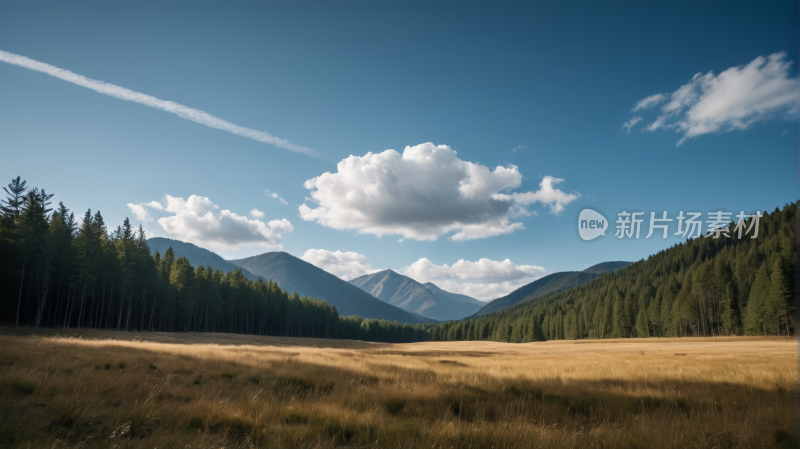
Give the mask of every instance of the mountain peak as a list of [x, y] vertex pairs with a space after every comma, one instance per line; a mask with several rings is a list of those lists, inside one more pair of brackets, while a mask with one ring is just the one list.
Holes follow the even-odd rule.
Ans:
[[398, 321], [413, 324], [424, 322], [406, 311], [380, 300], [332, 274], [325, 271], [291, 254], [281, 251], [277, 251], [231, 261], [231, 262], [265, 278], [275, 281], [279, 287], [291, 292], [296, 291], [301, 295], [307, 295], [320, 298], [335, 306], [341, 315], [357, 314], [365, 318], [374, 318]]
[[381, 271], [356, 278], [350, 281], [351, 284], [387, 303], [392, 304], [410, 312], [438, 320], [450, 320], [459, 319], [470, 315], [479, 309], [480, 305], [472, 303], [478, 301], [464, 296], [465, 300], [458, 298], [464, 295], [458, 295], [443, 291], [437, 287], [435, 289], [429, 288], [413, 279], [398, 273], [390, 269], [386, 269]]

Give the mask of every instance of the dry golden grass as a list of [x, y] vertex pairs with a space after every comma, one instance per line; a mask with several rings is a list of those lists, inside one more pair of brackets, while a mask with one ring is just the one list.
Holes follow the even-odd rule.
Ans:
[[332, 340], [200, 334], [125, 333], [85, 330], [56, 336], [56, 331], [0, 328], [0, 447], [70, 447], [215, 448], [226, 447], [311, 448], [359, 447], [388, 448], [670, 447], [674, 448], [793, 447], [796, 442], [794, 400], [797, 377], [797, 341], [784, 338], [732, 338], [566, 341], [523, 344], [476, 342], [387, 344]]

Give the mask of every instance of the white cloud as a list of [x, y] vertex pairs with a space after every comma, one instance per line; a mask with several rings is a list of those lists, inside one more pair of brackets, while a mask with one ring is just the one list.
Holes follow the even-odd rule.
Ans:
[[519, 150], [528, 148], [528, 146], [517, 145], [512, 151], [513, 152], [517, 152]]
[[261, 219], [265, 218], [265, 213], [255, 208], [254, 209], [250, 211], [250, 214], [256, 218]]
[[127, 206], [134, 213], [138, 220], [145, 222], [149, 222], [153, 221], [153, 218], [145, 208], [144, 205], [138, 204], [128, 203]]
[[[273, 220], [265, 223], [260, 220], [250, 220], [246, 217], [238, 215], [227, 210], [222, 210], [208, 198], [195, 195], [191, 195], [187, 200], [165, 194], [165, 206], [157, 202], [153, 202], [137, 205], [127, 204], [138, 216], [137, 209], [147, 213], [146, 207], [168, 213], [172, 215], [159, 218], [157, 222], [170, 237], [193, 243], [212, 250], [223, 251], [237, 251], [244, 248], [257, 247], [281, 249], [284, 235], [294, 229], [287, 219]], [[250, 212], [255, 216], [260, 212], [262, 219], [264, 214], [256, 209]]]
[[305, 154], [327, 160], [327, 157], [316, 151], [262, 131], [246, 128], [221, 119], [205, 112], [170, 101], [163, 100], [118, 86], [90, 78], [41, 62], [19, 55], [0, 50], [0, 61], [37, 71], [118, 99], [133, 102], [175, 114], [180, 117], [200, 124], [225, 131], [237, 135], [291, 151]]
[[648, 109], [660, 103], [664, 100], [665, 96], [659, 93], [647, 97], [639, 101], [631, 111], [631, 112], [635, 112], [641, 110]]
[[499, 298], [515, 290], [548, 274], [544, 267], [529, 265], [517, 265], [508, 259], [501, 261], [497, 261], [483, 258], [475, 262], [463, 260], [459, 260], [450, 267], [446, 264], [436, 265], [427, 258], [421, 258], [412, 264], [397, 271], [422, 283], [430, 282], [447, 291], [464, 294], [478, 299], [487, 300]]
[[[800, 107], [800, 80], [788, 77], [792, 62], [784, 60], [786, 53], [776, 53], [766, 57], [758, 57], [745, 66], [732, 67], [715, 76], [710, 70], [707, 74], [698, 73], [686, 84], [663, 98], [667, 101], [661, 108], [661, 113], [646, 129], [651, 132], [660, 129], [672, 129], [683, 135], [676, 145], [704, 134], [746, 129], [755, 123], [772, 118], [795, 118]], [[642, 99], [633, 110], [638, 110], [639, 106], [658, 95]]]
[[363, 275], [381, 271], [373, 268], [371, 264], [367, 262], [367, 257], [363, 255], [353, 252], [329, 251], [322, 249], [310, 249], [305, 252], [301, 258], [306, 261], [345, 280], [350, 280]]
[[288, 203], [276, 193], [271, 191], [267, 189], [264, 190], [264, 195], [267, 196], [271, 197], [275, 199], [279, 200], [279, 202], [285, 205], [288, 205]]
[[509, 195], [503, 194], [496, 194], [495, 197], [505, 199], [509, 197], [513, 202], [521, 207], [519, 214], [523, 214], [527, 212], [523, 207], [538, 202], [544, 205], [548, 205], [552, 214], [559, 216], [564, 210], [566, 205], [578, 198], [580, 194], [567, 194], [560, 190], [553, 188], [553, 184], [563, 183], [564, 179], [549, 176], [545, 176], [540, 183], [540, 189], [535, 192], [531, 192], [513, 193]]
[[630, 134], [631, 128], [641, 121], [643, 118], [639, 116], [637, 116], [628, 121], [628, 122], [624, 123], [621, 129], [625, 129], [626, 130], [626, 134]]
[[159, 211], [163, 211], [164, 210], [163, 205], [155, 201], [152, 201], [143, 205], [154, 209]]
[[378, 154], [368, 153], [363, 157], [351, 156], [338, 163], [336, 173], [327, 172], [305, 182], [316, 208], [302, 204], [299, 208], [301, 218], [328, 227], [342, 230], [346, 229], [379, 236], [390, 234], [418, 240], [435, 240], [441, 235], [454, 231], [451, 240], [468, 240], [510, 233], [524, 228], [522, 223], [509, 221], [509, 217], [531, 215], [526, 207], [537, 201], [550, 206], [551, 212], [557, 215], [563, 211], [564, 206], [579, 196], [552, 189], [552, 185], [563, 180], [546, 176], [538, 192], [503, 193], [520, 186], [523, 177], [516, 166], [498, 167], [492, 170], [485, 166], [459, 159], [449, 146], [426, 143], [404, 149], [403, 154], [391, 149]]

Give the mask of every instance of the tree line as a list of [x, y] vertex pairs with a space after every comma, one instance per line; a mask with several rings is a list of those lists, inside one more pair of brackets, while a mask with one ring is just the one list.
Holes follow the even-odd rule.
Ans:
[[[792, 203], [759, 218], [757, 239], [748, 235], [738, 239], [732, 222], [728, 228], [729, 237], [700, 237], [683, 242], [615, 272], [603, 275], [585, 284], [553, 294], [519, 303], [514, 306], [480, 317], [438, 324], [429, 330], [431, 339], [441, 341], [470, 340], [488, 340], [506, 342], [525, 342], [558, 339], [589, 339], [647, 337], [750, 335], [794, 335], [795, 319], [794, 303], [797, 249], [795, 240], [797, 203]], [[752, 217], [744, 229], [751, 226]]]
[[335, 307], [322, 300], [287, 292], [272, 281], [249, 280], [238, 269], [224, 273], [209, 266], [192, 267], [187, 258], [177, 257], [171, 247], [161, 255], [156, 251], [151, 255], [142, 226], [135, 230], [128, 219], [109, 232], [100, 212], [88, 210], [79, 221], [61, 202], [51, 209], [52, 194], [47, 194], [44, 189], [28, 188], [26, 181], [17, 176], [4, 190], [6, 198], [0, 201], [0, 296], [0, 321], [37, 327], [110, 329], [119, 331], [216, 332], [305, 337], [342, 338], [391, 342], [419, 341], [427, 339], [426, 326], [349, 316], [339, 316]]

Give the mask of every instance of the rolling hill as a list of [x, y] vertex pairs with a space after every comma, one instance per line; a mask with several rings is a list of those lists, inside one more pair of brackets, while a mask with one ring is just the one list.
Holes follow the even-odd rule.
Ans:
[[[351, 284], [376, 297], [388, 303], [410, 312], [441, 321], [460, 319], [473, 314], [479, 309], [480, 305], [474, 303], [475, 299], [464, 296], [453, 294], [440, 289], [434, 285], [430, 288], [408, 277], [387, 269], [380, 272], [362, 276], [350, 281]], [[455, 299], [459, 296], [463, 296], [467, 301]]]
[[605, 273], [614, 271], [630, 264], [631, 262], [614, 261], [597, 264], [582, 271], [572, 272], [561, 272], [548, 275], [524, 286], [503, 297], [494, 300], [479, 310], [474, 316], [480, 316], [495, 312], [526, 300], [558, 292], [588, 282]]
[[[189, 243], [162, 237], [147, 238], [147, 243], [150, 249], [151, 254], [156, 251], [163, 255], [166, 250], [171, 246], [177, 257], [185, 256], [193, 267], [201, 265], [217, 270], [218, 269], [224, 272], [233, 271], [237, 268], [236, 264], [230, 262], [213, 252]], [[256, 280], [258, 276], [243, 268], [239, 267], [244, 275], [249, 279]]]
[[282, 288], [290, 292], [296, 291], [300, 294], [323, 299], [336, 307], [340, 315], [359, 315], [365, 318], [374, 318], [398, 321], [413, 324], [424, 322], [435, 322], [435, 320], [414, 315], [393, 305], [386, 303], [353, 285], [311, 264], [284, 252], [271, 252], [248, 258], [228, 261], [236, 266], [241, 267], [258, 276], [275, 281]]

